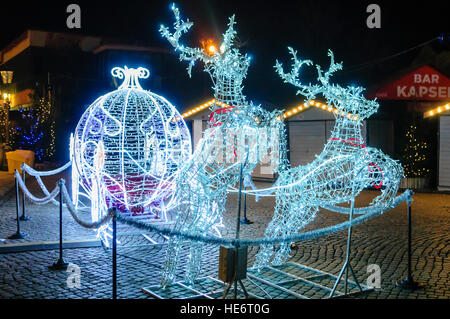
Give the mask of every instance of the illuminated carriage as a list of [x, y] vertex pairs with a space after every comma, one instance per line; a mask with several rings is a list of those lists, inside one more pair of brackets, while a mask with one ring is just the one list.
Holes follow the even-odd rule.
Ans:
[[[149, 91], [142, 90], [137, 78], [147, 78], [150, 72], [145, 68], [132, 69], [115, 67], [112, 71], [112, 75], [125, 80], [118, 89], [98, 98], [83, 114], [71, 139], [72, 177], [72, 197], [76, 208], [84, 206], [85, 198], [89, 199], [93, 222], [106, 214], [108, 208], [115, 207], [123, 214], [134, 216], [144, 216], [152, 222], [167, 222], [166, 210], [172, 208], [176, 177], [179, 167], [191, 156], [191, 140], [189, 131], [182, 117], [172, 104], [163, 97]], [[106, 239], [106, 226], [98, 230], [102, 239]]]

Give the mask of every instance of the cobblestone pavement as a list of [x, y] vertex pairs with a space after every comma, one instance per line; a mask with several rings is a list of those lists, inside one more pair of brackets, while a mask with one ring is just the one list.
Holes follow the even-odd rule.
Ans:
[[[352, 239], [351, 262], [357, 276], [362, 283], [366, 284], [368, 264], [377, 264], [381, 269], [381, 288], [353, 298], [450, 298], [449, 259], [449, 231], [450, 195], [418, 193], [414, 195], [412, 210], [413, 222], [413, 251], [412, 266], [414, 278], [424, 284], [424, 288], [411, 292], [396, 288], [395, 281], [405, 278], [407, 269], [407, 231], [406, 204], [402, 204], [388, 212], [353, 228]], [[111, 298], [111, 251], [100, 248], [65, 249], [64, 259], [79, 266], [81, 270], [81, 288], [67, 288], [68, 273], [64, 271], [50, 271], [46, 268], [58, 259], [58, 250], [35, 251], [0, 254], [0, 298]], [[151, 241], [147, 240], [138, 230], [121, 225], [119, 229], [118, 268], [118, 298], [151, 298], [140, 289], [159, 283], [165, 252], [165, 238], [152, 234], [147, 234]], [[298, 249], [292, 251], [291, 260], [335, 275], [339, 272], [345, 257], [347, 231], [342, 231], [325, 237], [297, 243]], [[51, 204], [37, 206], [27, 202], [27, 212], [33, 218], [22, 223], [22, 229], [28, 236], [21, 240], [7, 240], [7, 243], [47, 241], [58, 240], [58, 207]], [[241, 238], [261, 237], [273, 213], [274, 198], [266, 198], [257, 203], [249, 196], [247, 202], [247, 215], [254, 224], [241, 226]], [[15, 202], [14, 193], [0, 203], [0, 239], [15, 232]], [[76, 224], [64, 209], [64, 240], [94, 239], [94, 233]], [[217, 277], [218, 261], [218, 245], [204, 245], [202, 274]], [[337, 224], [346, 220], [346, 216], [326, 211], [320, 211], [315, 220], [302, 231], [310, 230]], [[226, 236], [233, 236], [237, 207], [236, 196], [230, 195], [224, 220]], [[376, 191], [364, 191], [357, 199], [356, 206], [366, 206], [375, 195]], [[182, 261], [177, 274], [178, 279], [183, 279], [183, 268], [188, 252], [187, 248], [182, 251]], [[26, 182], [35, 194], [39, 194], [37, 184], [30, 179]], [[258, 248], [253, 246], [249, 250], [250, 266]], [[45, 179], [50, 189], [57, 181], [56, 177]], [[269, 186], [261, 182], [260, 186]]]
[[4, 197], [8, 193], [9, 193], [14, 186], [14, 178], [12, 174], [10, 174], [6, 171], [0, 171], [0, 198]]

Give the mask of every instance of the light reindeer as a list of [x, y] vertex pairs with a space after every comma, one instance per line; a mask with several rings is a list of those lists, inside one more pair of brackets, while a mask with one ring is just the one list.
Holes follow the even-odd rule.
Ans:
[[[330, 68], [324, 72], [317, 64], [318, 83], [305, 85], [298, 79], [300, 68], [304, 65], [312, 65], [312, 60], [298, 60], [296, 51], [289, 47], [293, 62], [291, 73], [284, 73], [282, 64], [277, 61], [275, 67], [284, 82], [292, 84], [298, 88], [298, 93], [307, 97], [307, 103], [320, 94], [326, 99], [328, 105], [334, 106], [335, 124], [330, 137], [323, 150], [314, 161], [304, 166], [299, 166], [280, 172], [276, 187], [276, 204], [274, 215], [265, 232], [265, 238], [285, 237], [296, 233], [303, 227], [313, 220], [320, 206], [343, 203], [355, 198], [364, 188], [372, 186], [381, 189], [381, 194], [372, 201], [371, 205], [384, 206], [389, 206], [394, 198], [400, 181], [403, 176], [403, 170], [400, 164], [377, 149], [365, 146], [361, 132], [362, 121], [377, 111], [379, 104], [374, 100], [366, 100], [362, 94], [363, 88], [359, 87], [343, 87], [329, 83], [330, 77], [334, 72], [342, 69], [342, 63], [335, 63], [332, 51], [327, 52], [331, 59]], [[275, 253], [272, 245], [263, 245], [256, 257], [254, 268], [260, 269], [269, 264], [278, 265], [283, 264], [288, 258], [290, 251], [290, 243], [280, 244], [279, 248]]]
[[[211, 115], [208, 129], [204, 132], [204, 136], [197, 145], [191, 160], [182, 167], [178, 180], [176, 197], [179, 203], [176, 210], [177, 216], [173, 230], [188, 232], [195, 235], [206, 235], [220, 223], [225, 207], [228, 190], [236, 185], [241, 176], [248, 176], [265, 153], [267, 148], [275, 150], [280, 148], [270, 146], [276, 139], [270, 135], [270, 128], [278, 132], [284, 128], [279, 112], [268, 112], [248, 102], [243, 94], [243, 84], [250, 61], [249, 57], [240, 53], [239, 49], [234, 46], [236, 32], [234, 28], [234, 15], [229, 20], [228, 28], [223, 35], [223, 41], [218, 50], [188, 47], [179, 43], [180, 37], [192, 27], [193, 22], [181, 20], [179, 10], [172, 6], [175, 17], [174, 32], [170, 32], [168, 28], [162, 25], [159, 31], [180, 54], [180, 60], [189, 61], [188, 71], [189, 76], [196, 61], [203, 62], [205, 71], [210, 75], [213, 83], [215, 102], [210, 105]], [[174, 281], [182, 240], [179, 236], [170, 236], [161, 286], [165, 286]], [[202, 248], [203, 243], [190, 241], [190, 252], [186, 269], [185, 281], [191, 285], [200, 273]], [[269, 128], [269, 141], [262, 141], [261, 128]]]

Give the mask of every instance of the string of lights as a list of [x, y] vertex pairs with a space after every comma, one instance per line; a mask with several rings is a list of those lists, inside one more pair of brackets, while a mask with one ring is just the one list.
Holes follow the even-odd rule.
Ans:
[[[403, 172], [401, 165], [378, 150], [365, 145], [361, 132], [362, 121], [377, 111], [379, 103], [364, 98], [361, 87], [344, 87], [328, 82], [335, 71], [342, 70], [342, 63], [335, 63], [333, 53], [329, 50], [328, 55], [331, 61], [328, 69], [324, 71], [317, 65], [317, 84], [303, 84], [299, 78], [300, 68], [304, 65], [313, 65], [312, 61], [298, 59], [295, 49], [289, 48], [292, 58], [292, 70], [286, 74], [280, 62], [276, 62], [275, 69], [284, 82], [294, 85], [298, 88], [297, 94], [305, 95], [307, 103], [320, 94], [326, 99], [328, 105], [334, 105], [338, 112], [333, 112], [336, 118], [336, 122], [330, 137], [323, 150], [312, 162], [304, 166], [293, 167], [280, 172], [275, 190], [276, 198], [276, 204], [273, 218], [265, 230], [264, 238], [286, 238], [293, 235], [315, 218], [320, 206], [327, 205], [334, 205], [352, 200], [366, 187], [373, 186], [381, 190], [381, 194], [370, 203], [374, 206], [390, 207], [395, 197]], [[290, 252], [290, 242], [282, 243], [275, 254], [273, 245], [262, 245], [258, 253], [253, 268], [261, 269], [270, 263], [277, 266], [286, 262]], [[350, 116], [336, 116], [340, 114], [350, 114]]]
[[45, 98], [35, 98], [35, 102], [32, 107], [25, 109], [20, 107], [19, 111], [23, 122], [9, 128], [10, 146], [14, 149], [21, 149], [32, 150], [35, 154], [35, 158], [39, 161], [53, 158], [55, 151], [55, 123], [52, 118], [51, 111], [52, 106], [50, 100]]
[[[204, 132], [203, 137], [198, 143], [192, 157], [181, 170], [177, 186], [177, 201], [181, 204], [177, 208], [178, 214], [173, 228], [174, 232], [189, 232], [194, 235], [203, 236], [213, 232], [219, 235], [229, 187], [238, 183], [240, 178], [249, 175], [265, 155], [269, 156], [275, 171], [285, 164], [286, 144], [280, 136], [284, 136], [284, 123], [281, 119], [281, 111], [267, 112], [260, 107], [248, 102], [243, 92], [243, 81], [246, 77], [251, 58], [242, 54], [234, 44], [236, 33], [234, 15], [229, 18], [228, 28], [223, 35], [223, 42], [217, 47], [211, 42], [204, 42], [201, 48], [192, 48], [180, 43], [180, 37], [192, 27], [193, 23], [188, 20], [182, 20], [178, 9], [173, 4], [172, 8], [175, 18], [173, 32], [162, 24], [159, 31], [180, 54], [180, 60], [188, 62], [188, 75], [197, 61], [203, 62], [204, 71], [210, 75], [213, 85], [214, 99], [183, 114], [184, 118], [209, 107], [211, 113], [208, 129]], [[161, 285], [165, 286], [173, 282], [180, 255], [180, 249], [183, 244], [182, 238], [173, 234], [168, 243], [165, 265]], [[190, 242], [190, 251], [185, 276], [186, 282], [191, 283], [198, 277], [201, 267], [202, 245], [200, 241]]]
[[427, 150], [429, 145], [423, 140], [419, 140], [416, 133], [417, 129], [417, 125], [410, 125], [405, 135], [407, 139], [407, 142], [403, 151], [404, 153], [404, 161], [403, 165], [405, 172], [405, 177], [426, 177], [430, 171], [430, 169], [424, 165], [427, 158], [425, 154]]
[[[338, 109], [330, 105], [313, 100], [310, 100], [308, 103], [306, 102], [297, 106], [293, 107], [278, 117], [278, 119], [285, 119], [290, 117], [296, 114], [308, 110], [312, 106], [330, 112], [337, 114], [337, 115], [346, 117], [350, 119], [357, 120], [359, 116], [350, 114], [352, 113], [339, 111]], [[216, 99], [212, 99], [202, 104], [197, 106], [182, 114], [182, 117], [185, 119], [189, 117], [206, 109], [215, 103], [216, 103]], [[218, 102], [217, 101], [217, 105], [222, 106], [220, 107], [227, 108], [231, 106], [224, 103]]]
[[437, 115], [443, 112], [448, 111], [450, 110], [450, 103], [448, 103], [444, 105], [441, 105], [424, 113], [424, 118], [431, 117], [435, 115]]
[[[143, 216], [150, 222], [167, 222], [167, 210], [175, 205], [174, 198], [176, 177], [179, 169], [191, 155], [191, 140], [189, 130], [175, 107], [163, 97], [152, 92], [143, 90], [137, 79], [149, 77], [149, 71], [141, 67], [135, 69], [124, 67], [125, 68], [114, 67], [111, 72], [113, 76], [123, 80], [118, 89], [98, 98], [83, 114], [70, 141], [70, 150], [72, 165], [72, 197], [77, 208], [84, 198], [89, 198], [91, 203], [91, 215], [93, 222], [98, 220], [107, 214], [108, 208], [115, 207], [121, 212], [137, 217]], [[109, 225], [103, 225], [98, 231], [98, 235], [107, 246], [110, 240]]]

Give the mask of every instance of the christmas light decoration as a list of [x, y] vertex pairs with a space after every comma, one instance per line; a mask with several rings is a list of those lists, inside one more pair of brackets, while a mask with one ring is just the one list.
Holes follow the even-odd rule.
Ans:
[[405, 176], [408, 177], [425, 177], [429, 174], [430, 170], [426, 164], [427, 156], [425, 155], [428, 151], [428, 144], [417, 136], [417, 125], [410, 125], [406, 133], [407, 142], [404, 148], [403, 153]]
[[33, 98], [34, 102], [33, 107], [26, 109], [20, 107], [19, 111], [22, 118], [22, 123], [10, 128], [9, 137], [10, 135], [10, 143], [13, 149], [20, 149], [31, 150], [35, 152], [35, 157], [37, 161], [41, 161], [45, 159], [51, 159], [55, 151], [55, 140], [54, 129], [55, 123], [51, 116], [51, 104], [49, 100], [44, 98], [39, 98], [36, 94]]
[[[343, 114], [336, 109], [329, 105], [324, 104], [318, 101], [312, 100], [308, 103], [304, 103], [290, 109], [283, 114], [281, 118], [285, 119], [296, 114], [309, 109], [310, 106], [315, 106], [315, 107], [329, 112], [333, 112], [340, 116], [346, 116], [351, 119], [357, 120], [357, 116], [350, 113]], [[182, 118], [187, 118], [197, 113], [202, 111], [217, 101], [213, 99], [193, 108], [190, 110], [182, 114]], [[229, 107], [229, 105], [222, 103], [217, 103], [223, 107]]]
[[292, 108], [283, 114], [283, 118], [287, 118], [294, 115], [298, 113], [306, 110], [310, 108], [310, 106], [313, 106], [320, 109], [333, 113], [337, 114], [335, 115], [346, 117], [353, 120], [358, 120], [358, 116], [352, 114], [348, 112], [341, 112], [337, 109], [329, 105], [314, 100], [310, 100], [307, 104], [306, 102], [302, 104]]
[[[98, 98], [83, 114], [71, 139], [72, 173], [73, 182], [72, 195], [76, 208], [85, 196], [91, 200], [92, 221], [97, 221], [105, 215], [109, 207], [115, 207], [121, 212], [129, 211], [134, 216], [144, 216], [153, 222], [164, 222], [167, 218], [166, 212], [174, 205], [173, 198], [177, 173], [182, 164], [188, 160], [191, 155], [191, 139], [187, 126], [174, 106], [163, 97], [152, 92], [143, 90], [138, 79], [149, 77], [149, 71], [144, 68], [131, 69], [116, 67], [112, 69], [112, 75], [124, 80], [118, 89]], [[98, 232], [106, 244], [108, 237], [107, 226], [103, 226]]]
[[[284, 135], [284, 125], [281, 119], [281, 111], [267, 112], [260, 107], [248, 102], [243, 94], [243, 84], [250, 62], [250, 57], [241, 54], [238, 48], [234, 47], [234, 39], [236, 34], [234, 16], [230, 17], [228, 27], [223, 36], [223, 42], [218, 49], [205, 45], [201, 48], [187, 47], [179, 42], [180, 37], [192, 27], [192, 22], [181, 20], [178, 8], [171, 6], [175, 16], [174, 33], [162, 24], [160, 32], [180, 54], [180, 60], [189, 61], [187, 70], [190, 77], [192, 68], [197, 60], [203, 62], [204, 69], [212, 79], [215, 99], [186, 114], [190, 115], [209, 106], [211, 113], [208, 128], [199, 142], [190, 161], [183, 167], [178, 177], [176, 198], [180, 205], [177, 209], [178, 213], [173, 230], [190, 232], [195, 235], [207, 235], [210, 231], [217, 232], [224, 212], [228, 189], [236, 184], [240, 178], [250, 174], [257, 163], [262, 161], [265, 157], [269, 157], [275, 170], [281, 165], [286, 165], [285, 157], [280, 158], [279, 154], [286, 154], [284, 140], [278, 138]], [[182, 243], [182, 238], [173, 235], [169, 240], [163, 273], [162, 286], [165, 286], [173, 281], [179, 258], [179, 253]], [[187, 283], [193, 283], [200, 271], [202, 248], [202, 242], [190, 242], [190, 250], [185, 279]]]
[[450, 110], [450, 103], [447, 103], [447, 104], [436, 107], [435, 108], [424, 113], [424, 118], [430, 117], [441, 113]]
[[[311, 60], [298, 60], [296, 51], [289, 47], [293, 62], [291, 73], [285, 73], [281, 64], [277, 61], [275, 67], [281, 78], [299, 89], [297, 93], [304, 95], [307, 99], [307, 104], [320, 93], [326, 100], [328, 105], [333, 105], [335, 110], [336, 123], [322, 153], [318, 155], [314, 161], [304, 166], [295, 167], [280, 172], [276, 185], [273, 189], [276, 193], [276, 205], [274, 215], [265, 232], [265, 238], [286, 237], [296, 233], [303, 227], [313, 220], [320, 206], [329, 205], [334, 205], [354, 199], [364, 188], [372, 186], [381, 190], [381, 194], [372, 201], [371, 205], [387, 207], [391, 205], [397, 192], [399, 183], [403, 176], [403, 171], [400, 164], [378, 150], [365, 145], [361, 133], [362, 121], [377, 111], [378, 103], [374, 100], [366, 100], [362, 95], [363, 87], [342, 87], [328, 82], [334, 72], [342, 69], [342, 63], [335, 63], [332, 52], [327, 53], [331, 59], [330, 67], [327, 71], [323, 72], [320, 66], [316, 65], [318, 76], [318, 84], [303, 85], [298, 78], [301, 65], [313, 65]], [[277, 265], [284, 263], [289, 256], [290, 243], [281, 244], [274, 256], [273, 245], [263, 245], [258, 253], [254, 264], [254, 268], [261, 269], [270, 263]], [[339, 115], [351, 114], [351, 116], [339, 116]]]

